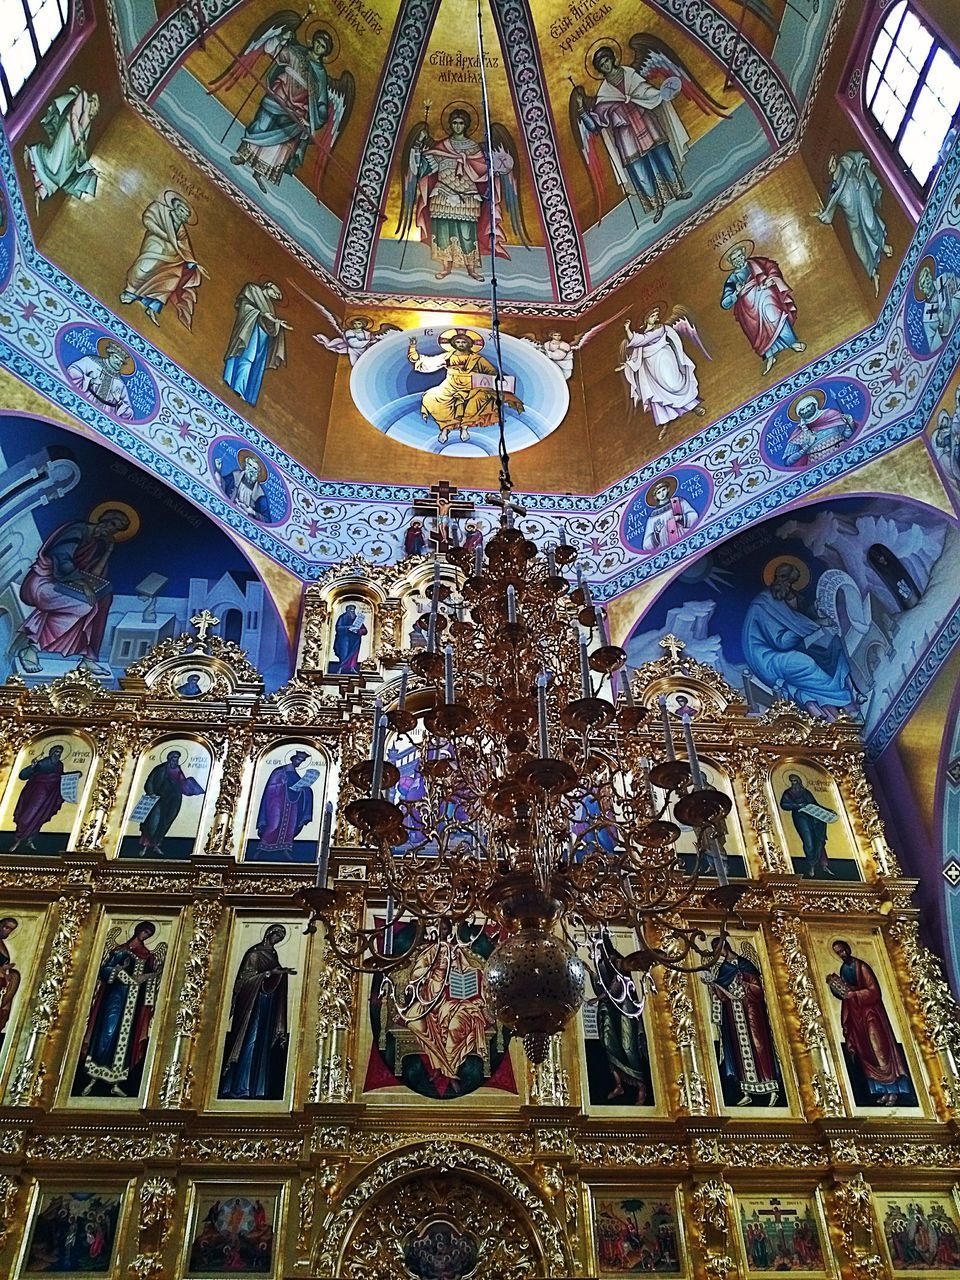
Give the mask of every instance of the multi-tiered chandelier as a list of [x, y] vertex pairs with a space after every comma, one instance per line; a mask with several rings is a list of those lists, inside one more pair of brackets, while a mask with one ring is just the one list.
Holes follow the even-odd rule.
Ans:
[[[375, 858], [389, 905], [383, 922], [355, 933], [342, 961], [385, 975], [411, 961], [411, 948], [394, 955], [393, 935], [401, 920], [414, 925], [412, 953], [432, 948], [439, 965], [450, 929], [499, 925], [501, 939], [486, 966], [486, 990], [492, 1016], [522, 1037], [531, 1061], [543, 1061], [549, 1038], [568, 1022], [585, 998], [585, 967], [577, 952], [584, 948], [617, 1006], [639, 1016], [653, 965], [692, 970], [716, 963], [724, 922], [738, 895], [728, 884], [717, 833], [732, 804], [726, 795], [704, 784], [688, 717], [674, 728], [663, 700], [653, 712], [635, 703], [623, 648], [610, 643], [606, 620], [581, 576], [575, 588], [564, 573], [576, 562], [576, 550], [563, 541], [541, 554], [514, 521], [515, 507], [504, 490], [502, 524], [481, 553], [455, 547], [434, 562], [426, 649], [410, 655], [391, 704], [375, 702], [370, 756], [348, 771], [354, 794], [344, 811]], [[388, 739], [412, 735], [421, 782], [414, 799], [400, 797], [398, 768], [387, 757]], [[720, 919], [711, 939], [679, 913], [695, 896]], [[637, 946], [626, 958], [614, 957], [610, 929], [616, 925], [633, 929]], [[327, 916], [337, 895], [323, 888], [303, 894], [305, 903]], [[682, 825], [694, 829], [698, 853], [686, 860], [676, 851]], [[658, 760], [641, 754], [659, 717], [663, 727]], [[399, 1014], [415, 996], [393, 991]]]

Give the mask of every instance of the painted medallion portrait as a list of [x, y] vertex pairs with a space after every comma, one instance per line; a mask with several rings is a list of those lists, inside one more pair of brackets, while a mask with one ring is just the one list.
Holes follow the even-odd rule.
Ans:
[[[440, 330], [425, 328], [386, 334], [358, 359], [351, 372], [350, 391], [357, 408], [368, 422], [392, 439], [427, 452], [463, 457], [491, 457], [497, 452], [496, 357], [490, 332], [481, 328], [465, 326]], [[532, 344], [504, 333], [500, 338], [503, 360], [503, 393], [506, 445], [512, 454], [536, 444], [559, 426], [569, 406], [569, 391], [561, 370]]]
[[217, 441], [210, 449], [210, 464], [217, 486], [227, 500], [244, 515], [260, 524], [271, 525], [282, 523], [289, 516], [290, 500], [286, 485], [273, 464], [239, 438], [226, 437]]
[[919, 1274], [927, 1276], [960, 1272], [960, 1219], [954, 1197], [950, 1192], [935, 1193], [906, 1190], [892, 1193], [875, 1192], [875, 1205], [890, 1270], [897, 1275]]
[[914, 353], [922, 359], [935, 357], [948, 342], [960, 317], [960, 236], [951, 231], [941, 231], [929, 242], [912, 278], [912, 284], [906, 295], [904, 320], [907, 342]]
[[69, 384], [85, 401], [119, 421], [140, 423], [148, 421], [156, 415], [160, 407], [159, 391], [152, 377], [127, 347], [104, 331], [81, 325], [70, 325], [61, 330], [56, 339], [56, 352]]
[[258, 760], [254, 776], [251, 805], [248, 817], [244, 857], [245, 861], [288, 862], [315, 862], [320, 834], [327, 769], [326, 759], [311, 743], [291, 741], [273, 746]]
[[818, 464], [842, 451], [864, 425], [870, 408], [870, 397], [866, 387], [853, 379], [825, 379], [803, 390], [779, 408], [764, 427], [761, 438], [761, 454], [777, 470], [801, 470]]
[[670, 1276], [687, 1276], [687, 1269], [682, 1227], [677, 1211], [676, 1193], [672, 1191], [657, 1192], [644, 1189], [635, 1195], [598, 1194], [593, 1202], [593, 1227], [599, 1275], [604, 1278], [647, 1273]]
[[758, 1196], [737, 1196], [736, 1212], [742, 1255], [748, 1274], [761, 1276], [785, 1273], [817, 1277], [826, 1275], [823, 1245], [822, 1227], [810, 1198], [787, 1194]]
[[677, 467], [670, 473], [659, 477], [639, 492], [626, 507], [621, 521], [620, 536], [624, 545], [637, 554], [652, 555], [677, 544], [697, 525], [708, 507], [712, 492], [712, 483], [707, 473], [697, 467]]
[[48, 855], [64, 852], [68, 848], [81, 812], [80, 806], [89, 776], [93, 755], [89, 742], [77, 733], [46, 735], [22, 749], [14, 766], [4, 802], [1, 841], [6, 852]]
[[209, 748], [193, 739], [167, 739], [151, 747], [140, 759], [132, 781], [129, 806], [119, 850], [119, 857], [160, 858], [189, 858], [195, 849], [209, 778], [212, 760]]
[[195, 1191], [192, 1226], [183, 1275], [191, 1280], [238, 1275], [272, 1276], [275, 1271], [275, 1234], [279, 1215], [281, 1192], [275, 1189], [252, 1195], [248, 1190], [223, 1187], [214, 1192], [206, 1189]]
[[123, 1192], [118, 1190], [92, 1190], [81, 1187], [40, 1192], [31, 1224], [22, 1269], [23, 1275], [44, 1275], [55, 1278], [89, 1274], [109, 1275], [113, 1268], [118, 1227], [123, 1201]]

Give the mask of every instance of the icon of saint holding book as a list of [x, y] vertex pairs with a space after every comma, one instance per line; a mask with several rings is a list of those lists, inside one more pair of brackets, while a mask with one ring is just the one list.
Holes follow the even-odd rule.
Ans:
[[263, 789], [256, 823], [260, 853], [279, 854], [292, 858], [296, 837], [313, 820], [314, 808], [313, 786], [322, 773], [319, 767], [308, 768], [301, 774], [298, 769], [309, 760], [309, 752], [297, 747], [286, 762], [272, 769]]
[[804, 784], [803, 778], [798, 773], [791, 773], [788, 777], [789, 784], [780, 797], [780, 808], [791, 813], [791, 819], [799, 837], [807, 860], [806, 874], [810, 879], [819, 875], [834, 876], [829, 866], [826, 848], [828, 825], [838, 820], [837, 813], [820, 805], [813, 794]]
[[42, 828], [53, 819], [65, 803], [77, 803], [82, 770], [65, 771], [62, 761], [64, 746], [57, 744], [32, 760], [19, 772], [18, 777], [24, 784], [19, 793], [13, 813], [15, 836], [10, 852], [20, 849], [36, 850], [35, 838]]

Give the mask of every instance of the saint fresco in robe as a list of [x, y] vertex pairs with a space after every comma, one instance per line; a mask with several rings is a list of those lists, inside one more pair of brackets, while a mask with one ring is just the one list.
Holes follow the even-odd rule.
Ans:
[[159, 326], [162, 310], [169, 302], [184, 328], [191, 329], [200, 284], [208, 272], [197, 261], [188, 229], [197, 220], [194, 210], [179, 192], [167, 189], [160, 198], [149, 203], [142, 215], [144, 233], [139, 252], [127, 273], [119, 301], [126, 305], [138, 302], [153, 323]]
[[776, 1046], [759, 955], [750, 940], [741, 940], [739, 953], [726, 938], [717, 967], [700, 975], [708, 992], [715, 1052], [723, 1102], [726, 1107], [764, 1105], [775, 1109], [789, 1106]]
[[795, 327], [799, 312], [792, 292], [777, 261], [754, 254], [754, 241], [748, 240], [733, 245], [721, 259], [720, 267], [728, 272], [723, 287], [721, 306], [724, 310], [731, 310], [749, 343], [763, 362], [762, 374], [770, 373], [780, 353], [786, 350], [803, 352], [807, 345], [798, 338]]
[[98, 93], [90, 93], [73, 84], [65, 93], [54, 98], [43, 113], [40, 123], [49, 140], [24, 147], [24, 161], [33, 181], [37, 206], [60, 190], [76, 199], [90, 201], [96, 196], [99, 172], [90, 161], [88, 153], [91, 128], [101, 108]]
[[582, 1014], [589, 1095], [592, 1106], [652, 1106], [656, 1103], [648, 1042], [640, 1000], [630, 972], [623, 966], [624, 956], [611, 936], [607, 935], [602, 946], [595, 948], [588, 967], [594, 997], [585, 1003]]
[[257, 404], [265, 372], [279, 368], [286, 364], [286, 333], [293, 326], [277, 314], [277, 306], [283, 301], [283, 293], [272, 280], [261, 283], [249, 282], [242, 287], [235, 301], [236, 314], [224, 356], [224, 381], [238, 396], [251, 405]]
[[298, 971], [282, 962], [277, 950], [287, 937], [287, 929], [278, 923], [266, 927], [262, 939], [246, 949], [237, 968], [233, 983], [229, 1024], [221, 1059], [218, 1098], [225, 1100], [278, 1100], [284, 1097], [289, 1043], [289, 978]]
[[142, 920], [135, 925], [127, 937], [122, 925], [113, 925], [108, 934], [88, 1015], [72, 1090], [73, 1097], [105, 1096], [130, 1099], [139, 1096], [161, 979], [166, 962], [167, 946], [164, 941], [152, 948], [149, 943], [158, 930], [154, 921]]
[[695, 363], [683, 347], [683, 339], [697, 346], [707, 359], [711, 359], [700, 338], [695, 325], [684, 308], [677, 305], [669, 315], [662, 303], [649, 310], [639, 331], [635, 331], [630, 320], [624, 322], [625, 338], [620, 347], [621, 362], [617, 367], [626, 380], [632, 407], [640, 406], [650, 414], [662, 440], [669, 423], [691, 411], [700, 416], [704, 415]]
[[133, 789], [135, 804], [127, 819], [120, 849], [120, 857], [187, 858], [194, 852], [211, 764], [210, 751], [200, 744], [189, 740], [168, 741], [149, 749], [138, 770]]
[[258, 765], [253, 794], [256, 810], [245, 853], [246, 859], [278, 862], [299, 862], [315, 860], [321, 807], [314, 790], [318, 783], [322, 792], [325, 769], [322, 761], [309, 746], [288, 743], [271, 751]]
[[864, 270], [873, 283], [875, 295], [879, 295], [879, 267], [881, 256], [890, 258], [894, 252], [887, 238], [887, 227], [880, 213], [883, 189], [866, 154], [860, 151], [849, 151], [840, 155], [833, 150], [828, 157], [827, 170], [831, 181], [826, 204], [810, 216], [827, 225], [831, 225], [837, 210], [841, 212], [848, 229], [855, 252]]
[[44, 1191], [30, 1229], [30, 1235], [22, 1270], [24, 1276], [54, 1272], [59, 1275], [108, 1274], [112, 1273], [118, 1223], [122, 1205], [122, 1192], [73, 1188], [66, 1190]]
[[21, 755], [15, 775], [14, 789], [7, 802], [6, 829], [12, 828], [12, 839], [7, 847], [9, 852], [25, 852], [45, 854], [61, 853], [66, 849], [76, 820], [80, 798], [92, 756], [90, 746], [80, 737], [66, 736], [42, 739], [28, 747]]
[[333, 649], [334, 657], [328, 664], [327, 670], [329, 675], [358, 675], [360, 655], [363, 644], [363, 637], [368, 635], [365, 611], [355, 603], [351, 602], [343, 607], [337, 617], [334, 628]]
[[919, 1106], [917, 1095], [902, 1046], [896, 1035], [877, 973], [866, 960], [854, 954], [850, 942], [837, 938], [830, 946], [839, 962], [839, 969], [826, 977], [831, 994], [840, 1002], [840, 1021], [843, 1040], [843, 1058], [856, 1105], [866, 1107]]
[[17, 917], [5, 916], [0, 918], [0, 1051], [2, 1051], [16, 996], [22, 981], [22, 975], [12, 955], [8, 941], [19, 926]]
[[124, 421], [133, 420], [135, 413], [126, 381], [137, 371], [136, 362], [126, 348], [109, 337], [102, 337], [96, 343], [96, 353], [80, 356], [66, 367], [66, 374], [70, 385], [90, 402]]
[[[494, 1022], [486, 1009], [484, 966], [499, 937], [494, 925], [480, 931], [442, 921], [430, 941], [408, 964], [392, 974], [393, 991], [404, 993], [403, 1008], [398, 1007], [393, 993], [376, 974], [372, 980], [369, 1008], [373, 1041], [368, 1062], [364, 1092], [403, 1086], [426, 1098], [445, 1101], [464, 1097], [484, 1086], [516, 1095], [517, 1087], [508, 1051], [509, 1033]], [[413, 943], [414, 925], [407, 922], [391, 928], [390, 943], [394, 953], [408, 951]]]
[[830, 826], [838, 822], [839, 816], [836, 811], [828, 808], [819, 801], [806, 784], [805, 776], [799, 772], [791, 772], [788, 776], [788, 785], [780, 794], [779, 807], [789, 813], [792, 824], [802, 845], [805, 861], [803, 872], [808, 878], [833, 877], [835, 873], [830, 866], [827, 844]]

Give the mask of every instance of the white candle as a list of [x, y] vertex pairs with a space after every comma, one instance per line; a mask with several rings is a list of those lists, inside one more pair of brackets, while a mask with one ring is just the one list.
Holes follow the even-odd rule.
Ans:
[[597, 609], [598, 623], [602, 644], [607, 647], [610, 646], [610, 641], [606, 613], [606, 609], [602, 607]]
[[646, 789], [651, 809], [654, 814], [657, 812], [657, 807], [652, 784], [650, 778], [650, 760], [645, 756], [640, 756], [640, 762], [642, 775]]
[[540, 758], [545, 759], [549, 757], [549, 749], [547, 719], [546, 694], [547, 677], [545, 673], [541, 673], [537, 678], [537, 697]]
[[553, 577], [557, 576], [556, 567], [555, 552], [553, 548], [549, 548], [546, 553], [547, 568], [549, 576]]
[[516, 610], [516, 592], [515, 587], [509, 583], [506, 589], [507, 617], [508, 624], [514, 625], [517, 621]]
[[325, 887], [327, 876], [330, 850], [332, 826], [334, 807], [332, 802], [328, 801], [325, 806], [322, 825], [316, 876], [316, 887]]
[[454, 520], [449, 522], [449, 540], [452, 547], [458, 548], [460, 544], [459, 528], [456, 521]]
[[693, 782], [696, 789], [702, 789], [705, 784], [703, 775], [700, 768], [694, 741], [689, 716], [683, 718], [683, 730]]
[[665, 696], [661, 694], [658, 699], [658, 704], [661, 714], [661, 719], [664, 731], [667, 756], [668, 761], [674, 761], [676, 757], [675, 753], [671, 726]]
[[708, 841], [708, 850], [711, 857], [718, 882], [721, 887], [728, 885], [729, 881], [726, 865], [726, 858], [715, 836], [711, 835]]
[[478, 544], [475, 550], [474, 563], [474, 576], [478, 577], [482, 575], [483, 563], [483, 549], [482, 544]]
[[448, 643], [444, 648], [444, 668], [445, 702], [449, 705], [455, 702], [454, 682], [453, 645]]
[[373, 762], [373, 772], [371, 788], [372, 798], [376, 800], [380, 798], [382, 781], [387, 723], [386, 717], [381, 715], [378, 724], [378, 731], [376, 739], [376, 752]]
[[564, 523], [560, 523], [559, 534], [559, 545], [566, 546], [567, 542]]
[[634, 700], [632, 691], [631, 678], [632, 674], [629, 667], [624, 666], [622, 674], [622, 686], [627, 707], [634, 707]]
[[404, 666], [401, 672], [401, 677], [397, 708], [399, 712], [404, 712], [406, 696], [409, 673], [409, 668]]
[[581, 684], [582, 698], [588, 698], [592, 696], [592, 684], [590, 672], [587, 645], [587, 641], [585, 635], [581, 631], [579, 639]]
[[384, 954], [388, 956], [392, 955], [393, 945], [394, 920], [395, 912], [394, 902], [392, 896], [388, 896], [386, 907], [386, 914], [384, 944]]
[[427, 639], [427, 652], [435, 652], [436, 646], [436, 634], [439, 603], [440, 568], [439, 562], [435, 559], [434, 568], [433, 587], [430, 610]]

